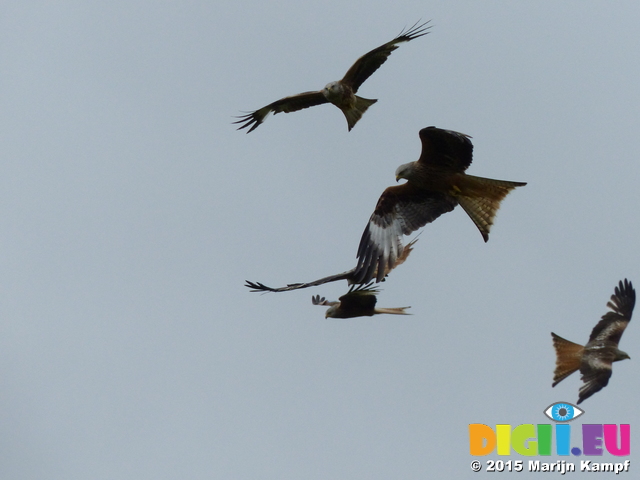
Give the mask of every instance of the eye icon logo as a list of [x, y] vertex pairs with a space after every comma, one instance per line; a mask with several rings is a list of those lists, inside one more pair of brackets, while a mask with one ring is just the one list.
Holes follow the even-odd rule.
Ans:
[[585, 412], [578, 407], [572, 404], [564, 402], [559, 402], [549, 406], [544, 412], [545, 415], [552, 420], [558, 422], [568, 422], [573, 420], [582, 415]]

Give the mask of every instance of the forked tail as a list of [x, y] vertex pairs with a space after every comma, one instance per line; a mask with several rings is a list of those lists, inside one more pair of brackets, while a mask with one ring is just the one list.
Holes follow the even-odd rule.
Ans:
[[486, 243], [489, 238], [489, 232], [501, 202], [514, 188], [526, 185], [524, 182], [516, 182], [497, 180], [480, 177], [465, 175], [461, 184], [460, 192], [455, 195], [459, 203], [475, 224], [480, 231]]
[[366, 99], [358, 96], [355, 96], [356, 101], [354, 106], [346, 108], [342, 110], [345, 116], [348, 123], [348, 127], [349, 131], [352, 129], [369, 107], [373, 104], [377, 102], [377, 100]]
[[552, 332], [553, 342], [557, 358], [552, 387], [554, 387], [561, 381], [579, 369], [581, 364], [584, 348], [583, 346], [567, 340], [559, 336]]

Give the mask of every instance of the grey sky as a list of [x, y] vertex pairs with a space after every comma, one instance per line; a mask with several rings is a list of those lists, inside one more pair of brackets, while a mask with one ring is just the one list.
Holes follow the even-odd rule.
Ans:
[[[541, 411], [555, 401], [577, 401], [578, 374], [551, 388], [555, 360], [550, 332], [584, 343], [619, 279], [627, 277], [640, 287], [638, 207], [640, 95], [639, 12], [637, 2], [359, 2], [319, 2], [56, 2], [6, 2], [0, 9], [0, 195], [2, 298], [0, 305], [0, 477], [10, 479], [246, 479], [378, 479], [471, 478], [467, 424], [549, 423]], [[380, 306], [411, 306], [412, 316], [324, 320], [324, 309], [310, 304], [313, 293], [335, 299], [347, 290], [344, 282], [290, 293], [258, 295], [243, 287], [245, 278], [276, 286], [314, 279], [353, 267], [359, 238], [381, 192], [394, 182], [395, 167], [419, 157], [419, 129], [431, 125], [471, 134], [475, 149], [469, 174], [530, 183], [505, 199], [487, 244], [460, 208], [424, 228], [412, 256], [381, 285]], [[361, 96], [379, 99], [349, 134], [343, 115], [331, 105], [271, 117], [250, 135], [234, 130], [233, 116], [340, 78], [358, 57], [421, 19], [432, 19], [432, 33], [401, 46], [360, 89]], [[632, 320], [619, 345], [633, 360], [617, 363], [609, 386], [585, 402], [583, 423], [631, 423], [633, 452], [638, 443], [640, 327]]]

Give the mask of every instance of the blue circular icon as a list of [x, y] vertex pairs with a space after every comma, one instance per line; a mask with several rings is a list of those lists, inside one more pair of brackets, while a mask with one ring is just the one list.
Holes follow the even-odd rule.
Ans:
[[544, 413], [547, 417], [556, 422], [568, 422], [573, 420], [577, 418], [585, 412], [578, 407], [570, 403], [566, 402], [558, 402], [547, 407], [544, 411]]
[[557, 421], [562, 422], [570, 420], [574, 417], [574, 410], [572, 405], [565, 403], [558, 403], [553, 406], [552, 411], [552, 416], [553, 420]]

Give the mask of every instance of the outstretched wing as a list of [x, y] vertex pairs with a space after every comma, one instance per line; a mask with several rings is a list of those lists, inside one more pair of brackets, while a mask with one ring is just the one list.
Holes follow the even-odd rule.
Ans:
[[392, 52], [397, 49], [400, 43], [409, 41], [427, 34], [430, 27], [428, 21], [419, 25], [417, 21], [407, 32], [403, 30], [398, 36], [389, 42], [374, 49], [359, 58], [349, 69], [341, 81], [342, 83], [350, 86], [354, 93], [356, 93], [361, 84], [373, 74], [387, 59]]
[[[245, 287], [246, 286], [252, 289], [251, 292], [280, 292], [293, 290], [316, 286], [335, 281], [342, 280], [347, 280], [349, 284], [354, 284], [354, 274], [356, 270], [355, 268], [343, 273], [326, 277], [312, 282], [290, 284], [285, 287], [275, 288], [269, 287], [261, 283], [246, 281]], [[396, 267], [404, 262], [412, 250], [414, 245], [418, 238], [415, 238], [405, 246], [401, 255], [396, 261], [394, 267]], [[387, 269], [384, 276], [388, 275], [391, 269]]]
[[604, 343], [617, 345], [623, 333], [631, 318], [635, 303], [636, 295], [631, 282], [624, 278], [624, 281], [620, 281], [607, 305], [612, 310], [606, 313], [592, 331], [587, 346], [590, 344], [600, 344]]
[[585, 346], [584, 353], [580, 369], [584, 385], [580, 388], [578, 404], [602, 389], [607, 385], [612, 374], [612, 363], [617, 360], [616, 356], [617, 346], [623, 333], [631, 318], [635, 302], [635, 291], [631, 283], [627, 279], [620, 281], [607, 305], [612, 310], [605, 314], [592, 331], [588, 342]]
[[473, 145], [468, 135], [453, 131], [437, 128], [432, 126], [421, 129], [419, 135], [422, 145], [422, 150], [421, 155], [418, 161], [423, 164], [454, 172], [462, 172], [467, 169], [472, 162]]
[[358, 261], [355, 271], [353, 283], [361, 284], [366, 283], [374, 279], [379, 283], [384, 277], [384, 273], [394, 268], [403, 253], [402, 235], [408, 235], [419, 228], [433, 221], [443, 214], [452, 211], [458, 203], [454, 197], [440, 193], [421, 190], [409, 183], [398, 186], [390, 187], [383, 192], [371, 217], [363, 233], [359, 246], [357, 255]]
[[582, 374], [581, 378], [584, 383], [579, 390], [579, 398], [577, 402], [579, 404], [602, 389], [607, 385], [612, 373], [612, 369], [613, 355], [601, 355], [597, 352], [592, 350], [591, 351], [585, 350], [585, 352], [580, 370]]
[[348, 280], [352, 278], [355, 269], [351, 269], [351, 270], [338, 274], [327, 276], [312, 282], [288, 284], [286, 287], [272, 288], [258, 282], [245, 281], [245, 286], [252, 289], [251, 292], [281, 292], [316, 286], [335, 281], [344, 280]]
[[243, 125], [238, 127], [238, 130], [249, 127], [248, 134], [260, 125], [270, 113], [276, 114], [281, 112], [288, 113], [293, 112], [321, 104], [328, 103], [328, 101], [320, 90], [313, 92], [306, 92], [280, 99], [258, 110], [239, 117], [239, 120], [231, 123]]

